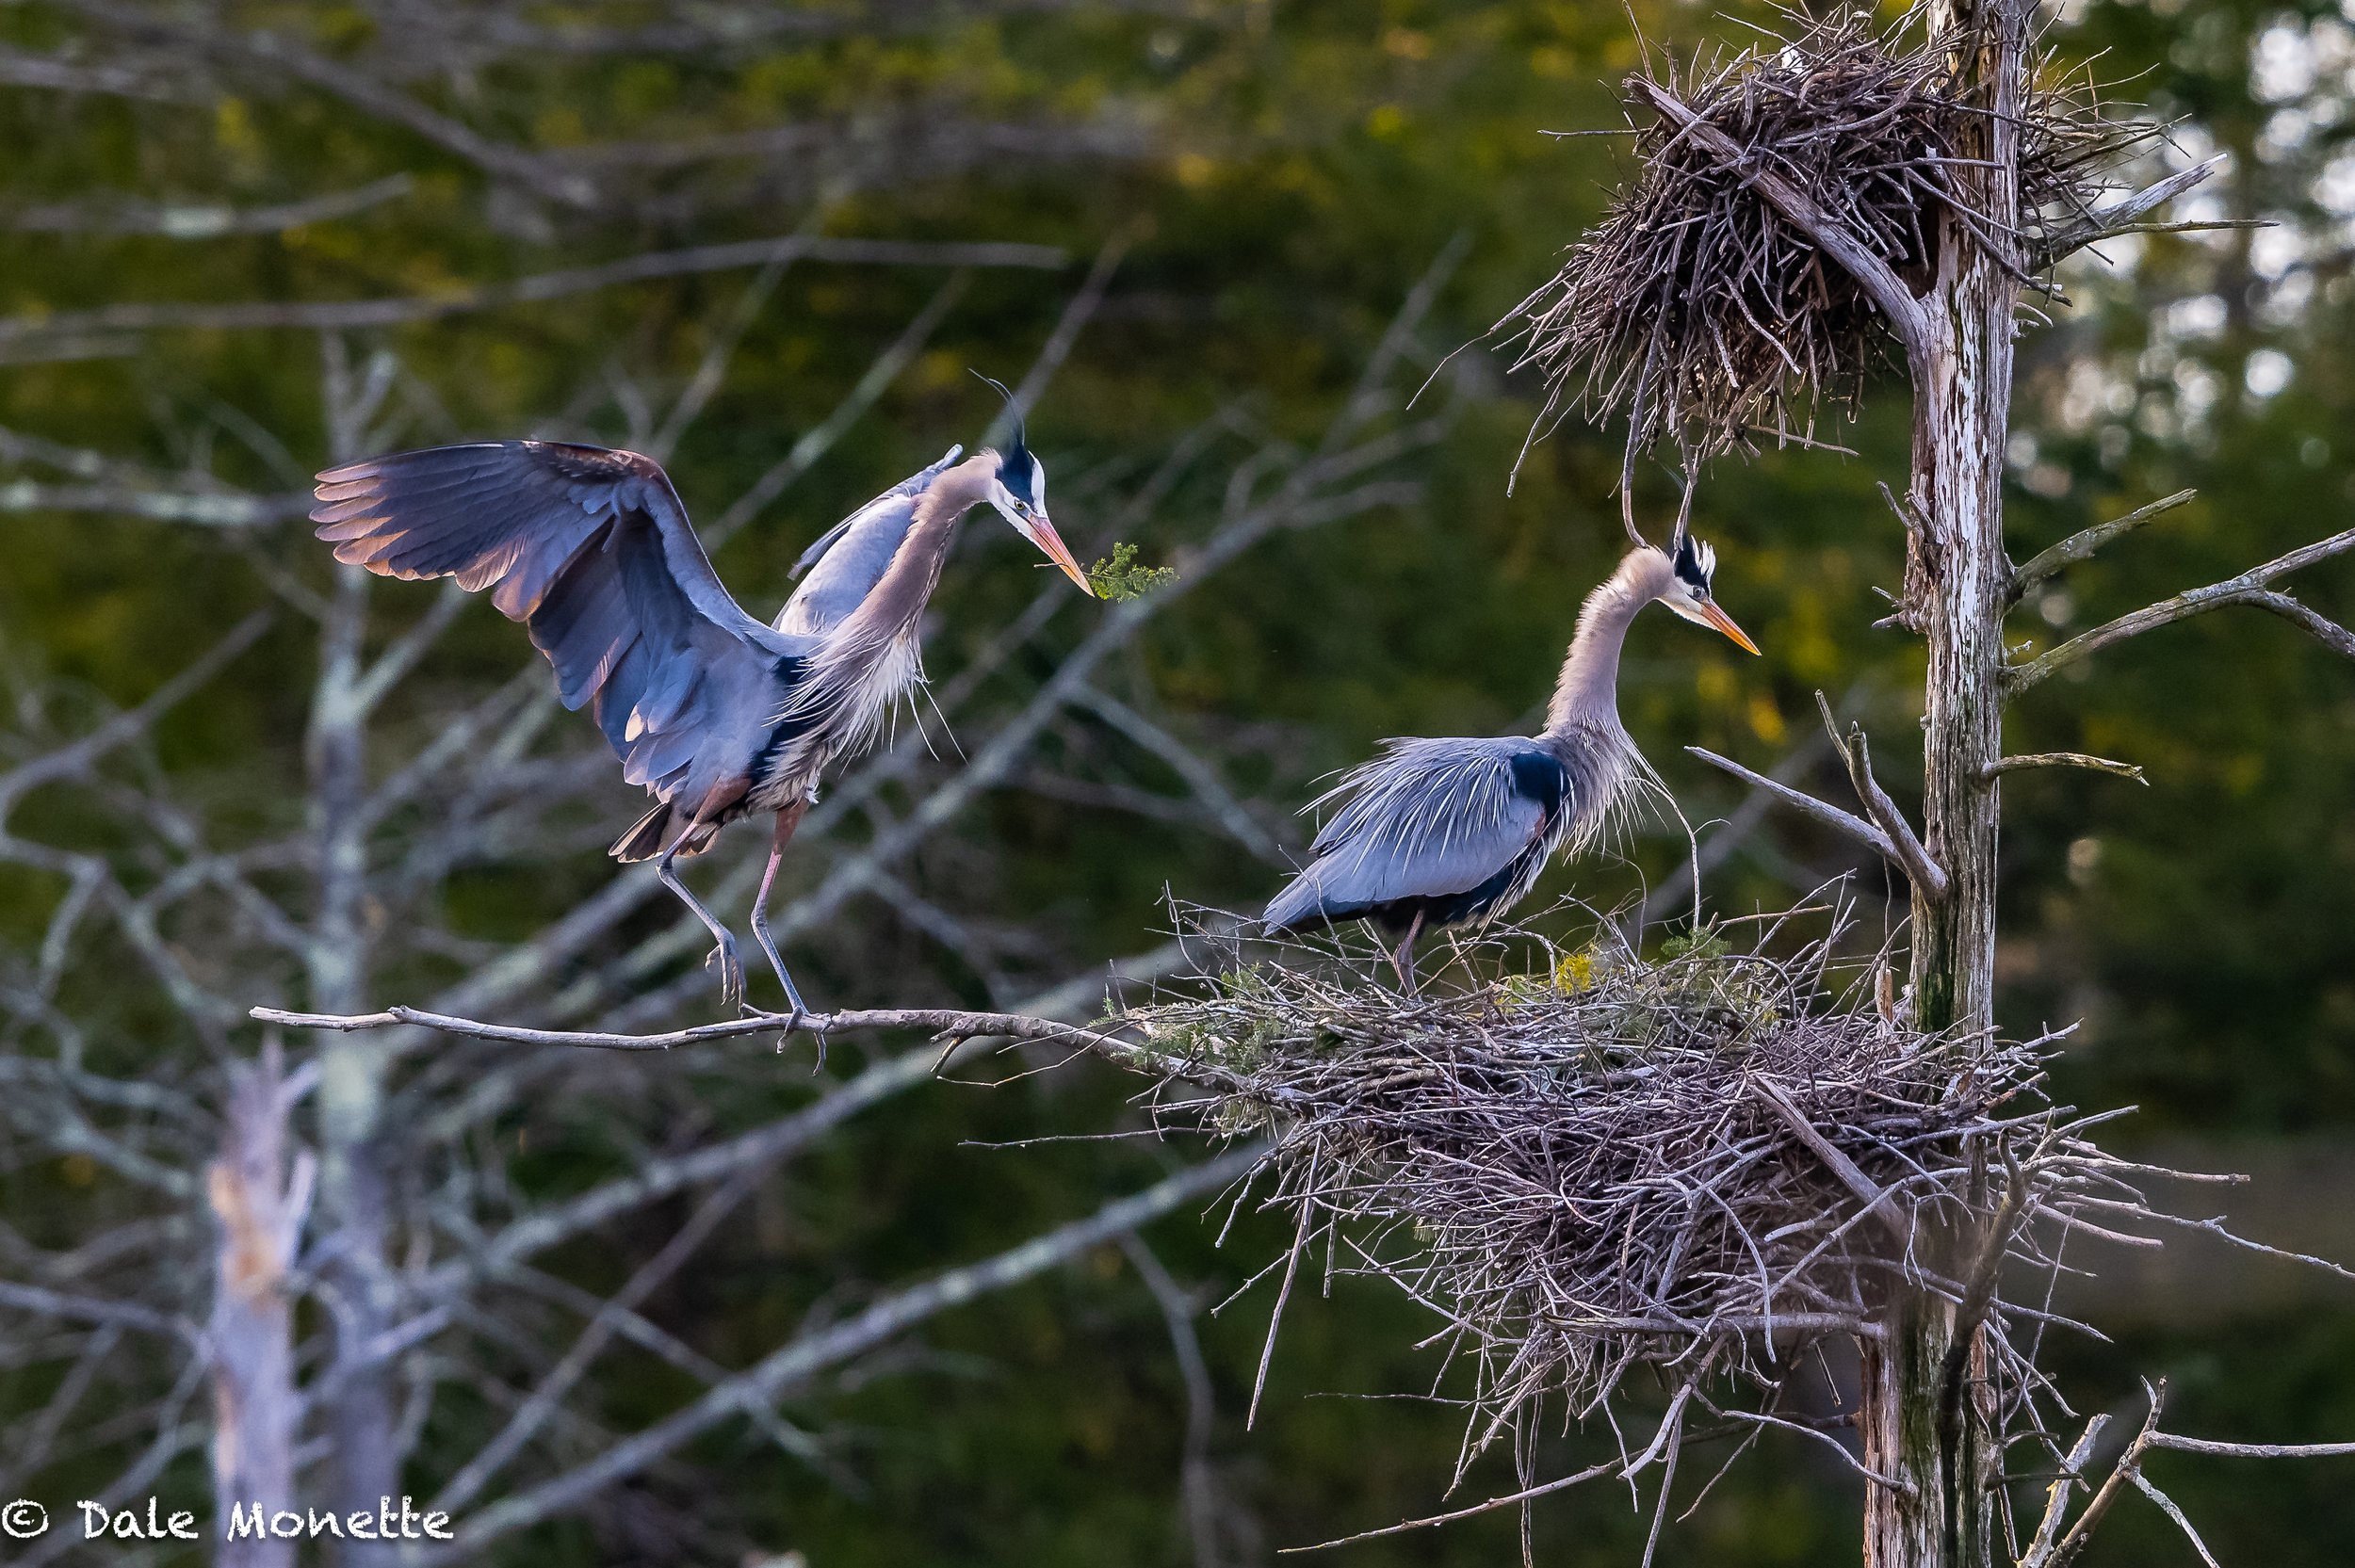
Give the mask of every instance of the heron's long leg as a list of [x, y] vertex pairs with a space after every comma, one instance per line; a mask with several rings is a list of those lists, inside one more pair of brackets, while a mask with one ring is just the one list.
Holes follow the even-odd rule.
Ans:
[[696, 915], [717, 940], [723, 1008], [740, 1005], [743, 994], [743, 972], [734, 938], [727, 929], [690, 892], [674, 874], [672, 865], [679, 847], [693, 832], [691, 823], [657, 860], [658, 879]]
[[1420, 911], [1414, 916], [1403, 940], [1388, 955], [1401, 982], [1402, 988], [1408, 996], [1419, 995], [1419, 985], [1415, 975], [1414, 947], [1424, 923], [1424, 913]]
[[766, 907], [783, 853], [809, 805], [805, 799], [776, 815], [772, 845], [753, 910], [751, 924], [757, 941], [783, 987], [794, 1014], [809, 1012], [779, 953], [768, 925]]

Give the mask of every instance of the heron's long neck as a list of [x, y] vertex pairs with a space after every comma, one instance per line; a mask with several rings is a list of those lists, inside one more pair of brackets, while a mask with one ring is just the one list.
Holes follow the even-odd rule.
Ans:
[[957, 524], [965, 513], [985, 497], [987, 477], [978, 463], [970, 461], [945, 472], [917, 501], [912, 524], [880, 579], [836, 635], [845, 638], [854, 632], [862, 640], [883, 642], [905, 633], [920, 616], [935, 587]]
[[1621, 648], [1631, 623], [1651, 596], [1637, 585], [1632, 558], [1589, 596], [1582, 610], [1548, 710], [1547, 735], [1560, 735], [1581, 722], [1617, 722], [1616, 692]]

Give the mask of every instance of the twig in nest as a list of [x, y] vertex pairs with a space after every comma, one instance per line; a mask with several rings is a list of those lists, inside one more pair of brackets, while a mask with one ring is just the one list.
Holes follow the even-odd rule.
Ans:
[[1517, 365], [1539, 368], [1550, 390], [1539, 430], [1574, 406], [1599, 421], [1628, 413], [1628, 459], [1667, 438], [1699, 457], [1748, 447], [1752, 432], [1805, 429], [1817, 401], [1851, 408], [1891, 338], [1917, 332], [1911, 296], [1938, 266], [1941, 232], [1956, 225], [2009, 265], [2054, 253], [2047, 237], [2083, 229], [2102, 190], [2103, 170], [2156, 128], [2104, 117], [2087, 86], [2053, 77], [2031, 89], [2013, 127], [2019, 154], [2019, 212], [1990, 213], [1975, 190], [1986, 163], [1968, 152], [1984, 129], [1985, 110], [1955, 73], [1952, 40], [1874, 24], [1869, 11], [1851, 8], [1736, 55], [1654, 72], [1631, 81], [1631, 105], [1658, 118], [1633, 142], [1637, 172], [1600, 222], [1576, 243], [1557, 275], [1501, 321], [1497, 331], [1522, 343]]
[[[1319, 1233], [1335, 1243], [1334, 1271], [1384, 1277], [1432, 1310], [1471, 1373], [1463, 1465], [1554, 1398], [1583, 1416], [1616, 1399], [1630, 1371], [1650, 1366], [1683, 1385], [1704, 1365], [1711, 1380], [1771, 1397], [1811, 1339], [1876, 1334], [1892, 1288], [1930, 1292], [1986, 1320], [1998, 1384], [2018, 1391], [2034, 1382], [2006, 1326], [2045, 1315], [2000, 1297], [1993, 1257], [2049, 1272], [2050, 1237], [2094, 1215], [2121, 1238], [2154, 1219], [2126, 1172], [2087, 1140], [2089, 1123], [2039, 1097], [2049, 1043], [1918, 1033], [1883, 1017], [1871, 996], [1876, 954], [1838, 960], [1839, 915], [1827, 931], [1803, 942], [1791, 920], [1763, 922], [1746, 951], [1707, 934], [1653, 962], [1630, 950], [1606, 920], [1590, 946], [1570, 951], [1520, 929], [1497, 929], [1461, 945], [1468, 987], [1402, 998], [1310, 945], [1277, 945], [1273, 962], [1245, 962], [1239, 948], [1194, 990], [1126, 1011], [1114, 1022], [1180, 1077], [1215, 1088], [1162, 1108], [1163, 1119], [1271, 1140], [1259, 1202], [1290, 1220], [1291, 1260]], [[1912, 1238], [1938, 1234], [1990, 1237], [1963, 1280], [1939, 1276]], [[1976, 1176], [1989, 1160], [2016, 1174], [1998, 1205]]]

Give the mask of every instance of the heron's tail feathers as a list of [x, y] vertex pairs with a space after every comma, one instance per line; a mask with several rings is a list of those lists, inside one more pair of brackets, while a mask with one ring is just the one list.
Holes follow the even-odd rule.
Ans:
[[[621, 862], [631, 863], [654, 859], [663, 852], [674, 830], [676, 814], [669, 801], [658, 802], [632, 825], [609, 849], [609, 855]], [[675, 850], [681, 858], [698, 854], [710, 847], [720, 828], [717, 823], [707, 822], [688, 827]]]
[[1264, 913], [1260, 923], [1263, 932], [1273, 933], [1292, 929], [1324, 913], [1324, 891], [1312, 868], [1298, 875], [1282, 889]]

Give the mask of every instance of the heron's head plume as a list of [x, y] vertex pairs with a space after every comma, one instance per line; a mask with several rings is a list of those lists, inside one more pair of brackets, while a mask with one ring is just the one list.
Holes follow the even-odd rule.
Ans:
[[985, 497], [1007, 523], [1039, 549], [1084, 591], [1094, 594], [1094, 589], [1056, 532], [1047, 512], [1045, 467], [1027, 445], [1026, 423], [1012, 393], [1001, 383], [975, 370], [974, 374], [1000, 394], [1014, 416], [1013, 428], [1003, 450], [991, 450], [984, 455], [995, 459], [996, 465]]
[[1755, 655], [1760, 650], [1713, 599], [1713, 579], [1716, 562], [1713, 548], [1680, 526], [1669, 552], [1654, 552], [1665, 556], [1669, 567], [1657, 591], [1660, 602], [1680, 618], [1714, 629]]

